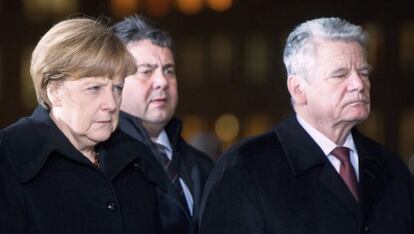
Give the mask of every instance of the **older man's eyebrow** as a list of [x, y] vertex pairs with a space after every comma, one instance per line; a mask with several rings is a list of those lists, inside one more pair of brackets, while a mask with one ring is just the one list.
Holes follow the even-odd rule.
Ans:
[[158, 67], [158, 66], [157, 64], [145, 63], [141, 63], [143, 64], [138, 64], [138, 68], [139, 68], [141, 67], [154, 69]]
[[349, 72], [349, 68], [344, 67], [340, 67], [340, 68], [335, 69], [330, 72], [329, 71], [329, 75], [333, 76], [331, 75], [347, 74], [345, 73]]
[[164, 70], [165, 69], [174, 68], [175, 66], [175, 64], [173, 63], [169, 63], [167, 64], [166, 64], [162, 66]]
[[359, 71], [365, 70], [366, 71], [371, 72], [373, 68], [371, 65], [367, 64], [365, 65], [364, 65], [358, 68]]

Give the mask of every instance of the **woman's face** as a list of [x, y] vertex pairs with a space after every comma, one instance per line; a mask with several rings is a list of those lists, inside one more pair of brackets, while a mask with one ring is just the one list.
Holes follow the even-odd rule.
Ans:
[[122, 92], [124, 79], [119, 77], [115, 77], [111, 79], [106, 77], [88, 77], [75, 80], [66, 80], [56, 85], [48, 90], [49, 98], [52, 104], [51, 111], [51, 117], [56, 123], [58, 127], [78, 150], [86, 147], [93, 146], [108, 139], [117, 126], [118, 122], [119, 110], [122, 98]]

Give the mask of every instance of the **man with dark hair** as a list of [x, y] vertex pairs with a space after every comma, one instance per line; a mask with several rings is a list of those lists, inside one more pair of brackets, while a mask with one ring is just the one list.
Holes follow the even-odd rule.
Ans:
[[273, 130], [238, 144], [224, 154], [211, 174], [207, 182], [201, 210], [200, 234], [342, 234], [374, 233], [379, 234], [410, 234], [414, 233], [413, 224], [413, 195], [409, 171], [399, 157], [382, 146], [359, 133], [355, 126], [367, 119], [370, 111], [370, 86], [369, 73], [371, 68], [367, 61], [367, 35], [361, 27], [338, 18], [319, 18], [302, 23], [288, 36], [284, 52], [284, 60], [287, 70], [287, 86], [295, 114], [275, 126]]
[[135, 139], [144, 143], [150, 148], [156, 157], [158, 166], [162, 167], [166, 173], [154, 174], [153, 180], [157, 185], [157, 191], [161, 220], [166, 234], [188, 234], [197, 232], [197, 226], [200, 201], [206, 179], [213, 164], [209, 157], [187, 144], [181, 136], [181, 122], [174, 115], [178, 100], [174, 56], [174, 43], [172, 38], [164, 31], [157, 28], [142, 17], [136, 16], [131, 16], [116, 24], [112, 27], [112, 31], [120, 38], [137, 61], [137, 72], [125, 79], [120, 116], [120, 128]]

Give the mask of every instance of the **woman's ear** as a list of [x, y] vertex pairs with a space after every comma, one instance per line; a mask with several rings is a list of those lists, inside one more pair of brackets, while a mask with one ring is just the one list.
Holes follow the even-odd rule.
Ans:
[[307, 103], [306, 95], [305, 90], [305, 82], [304, 78], [300, 75], [290, 75], [287, 80], [287, 84], [288, 90], [291, 96], [292, 101], [296, 104], [302, 105]]
[[51, 104], [51, 107], [57, 107], [61, 105], [61, 92], [59, 82], [53, 81], [48, 83], [46, 90], [47, 92], [47, 96]]

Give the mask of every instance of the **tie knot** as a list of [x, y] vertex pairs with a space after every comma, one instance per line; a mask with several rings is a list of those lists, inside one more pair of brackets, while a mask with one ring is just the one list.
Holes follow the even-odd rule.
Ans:
[[339, 160], [342, 162], [340, 163], [349, 162], [349, 156], [350, 158], [349, 152], [349, 148], [345, 147], [337, 147], [330, 153], [333, 155]]
[[167, 155], [167, 147], [161, 144], [154, 142], [154, 146], [155, 144], [157, 151], [158, 149], [159, 154], [156, 155], [157, 158], [164, 167], [168, 167], [170, 160], [168, 156]]
[[157, 150], [163, 153], [167, 153], [167, 149], [168, 150], [166, 146], [162, 144], [154, 142], [155, 146], [156, 146]]

